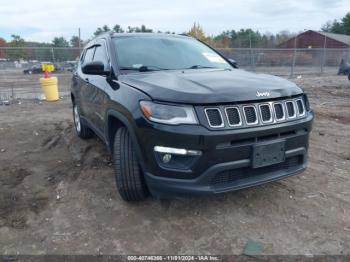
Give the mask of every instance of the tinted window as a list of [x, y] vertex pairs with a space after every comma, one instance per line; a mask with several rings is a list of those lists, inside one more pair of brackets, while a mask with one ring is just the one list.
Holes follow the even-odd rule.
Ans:
[[107, 57], [105, 51], [105, 47], [102, 45], [98, 46], [97, 45], [94, 56], [93, 61], [96, 61], [103, 62], [104, 65], [107, 66]]
[[183, 69], [195, 66], [203, 67], [226, 68], [232, 68], [222, 57], [205, 45], [196, 40], [190, 38], [161, 36], [157, 37], [139, 36], [126, 36], [124, 37], [117, 37], [113, 39], [114, 44], [117, 53], [119, 66], [122, 68], [138, 68], [142, 66], [153, 67], [152, 69]]
[[83, 62], [83, 64], [85, 64], [91, 62], [92, 62], [93, 57], [95, 48], [93, 47], [88, 49], [87, 48]]

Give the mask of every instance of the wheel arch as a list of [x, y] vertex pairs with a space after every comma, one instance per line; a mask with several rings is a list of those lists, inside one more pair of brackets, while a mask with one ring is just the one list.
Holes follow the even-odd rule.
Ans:
[[141, 149], [140, 145], [139, 145], [137, 137], [132, 124], [131, 124], [130, 120], [121, 113], [117, 111], [113, 110], [109, 110], [107, 113], [107, 118], [105, 131], [106, 133], [106, 139], [108, 143], [108, 148], [113, 155], [113, 148], [115, 133], [117, 132], [118, 128], [123, 127], [127, 128], [128, 131], [133, 142], [137, 158], [138, 158], [140, 165], [143, 171], [145, 170], [144, 160]]

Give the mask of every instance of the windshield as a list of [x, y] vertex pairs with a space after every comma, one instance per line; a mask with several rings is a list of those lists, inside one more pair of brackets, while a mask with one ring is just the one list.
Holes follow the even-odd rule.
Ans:
[[157, 70], [188, 69], [213, 68], [230, 69], [233, 68], [220, 56], [208, 47], [195, 39], [178, 37], [167, 37], [129, 36], [113, 38], [113, 42], [116, 49], [118, 60], [118, 65], [121, 70], [130, 70], [149, 71], [142, 69]]

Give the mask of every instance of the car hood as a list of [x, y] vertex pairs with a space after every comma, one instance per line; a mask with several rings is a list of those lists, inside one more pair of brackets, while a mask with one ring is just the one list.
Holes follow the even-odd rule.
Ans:
[[[210, 69], [194, 69], [196, 70], [173, 71], [158, 71], [142, 73], [133, 73], [121, 75], [119, 80], [126, 84], [134, 87], [146, 93], [154, 100], [182, 103], [200, 104], [215, 103], [224, 103], [246, 101], [267, 99], [291, 96], [302, 93], [301, 89], [293, 83], [282, 78], [270, 75], [250, 73], [244, 70], [236, 69], [232, 70]], [[270, 96], [257, 96], [257, 92], [262, 93], [268, 92]]]

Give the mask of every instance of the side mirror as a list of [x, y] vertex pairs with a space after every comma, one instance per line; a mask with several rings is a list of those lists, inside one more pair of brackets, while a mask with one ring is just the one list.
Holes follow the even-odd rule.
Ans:
[[231, 66], [237, 69], [239, 68], [237, 63], [234, 59], [228, 58], [228, 60]]
[[94, 61], [96, 62], [91, 62], [86, 64], [82, 67], [82, 71], [84, 74], [93, 75], [100, 75], [105, 76], [109, 74], [109, 71], [106, 71], [103, 63], [99, 61]]

